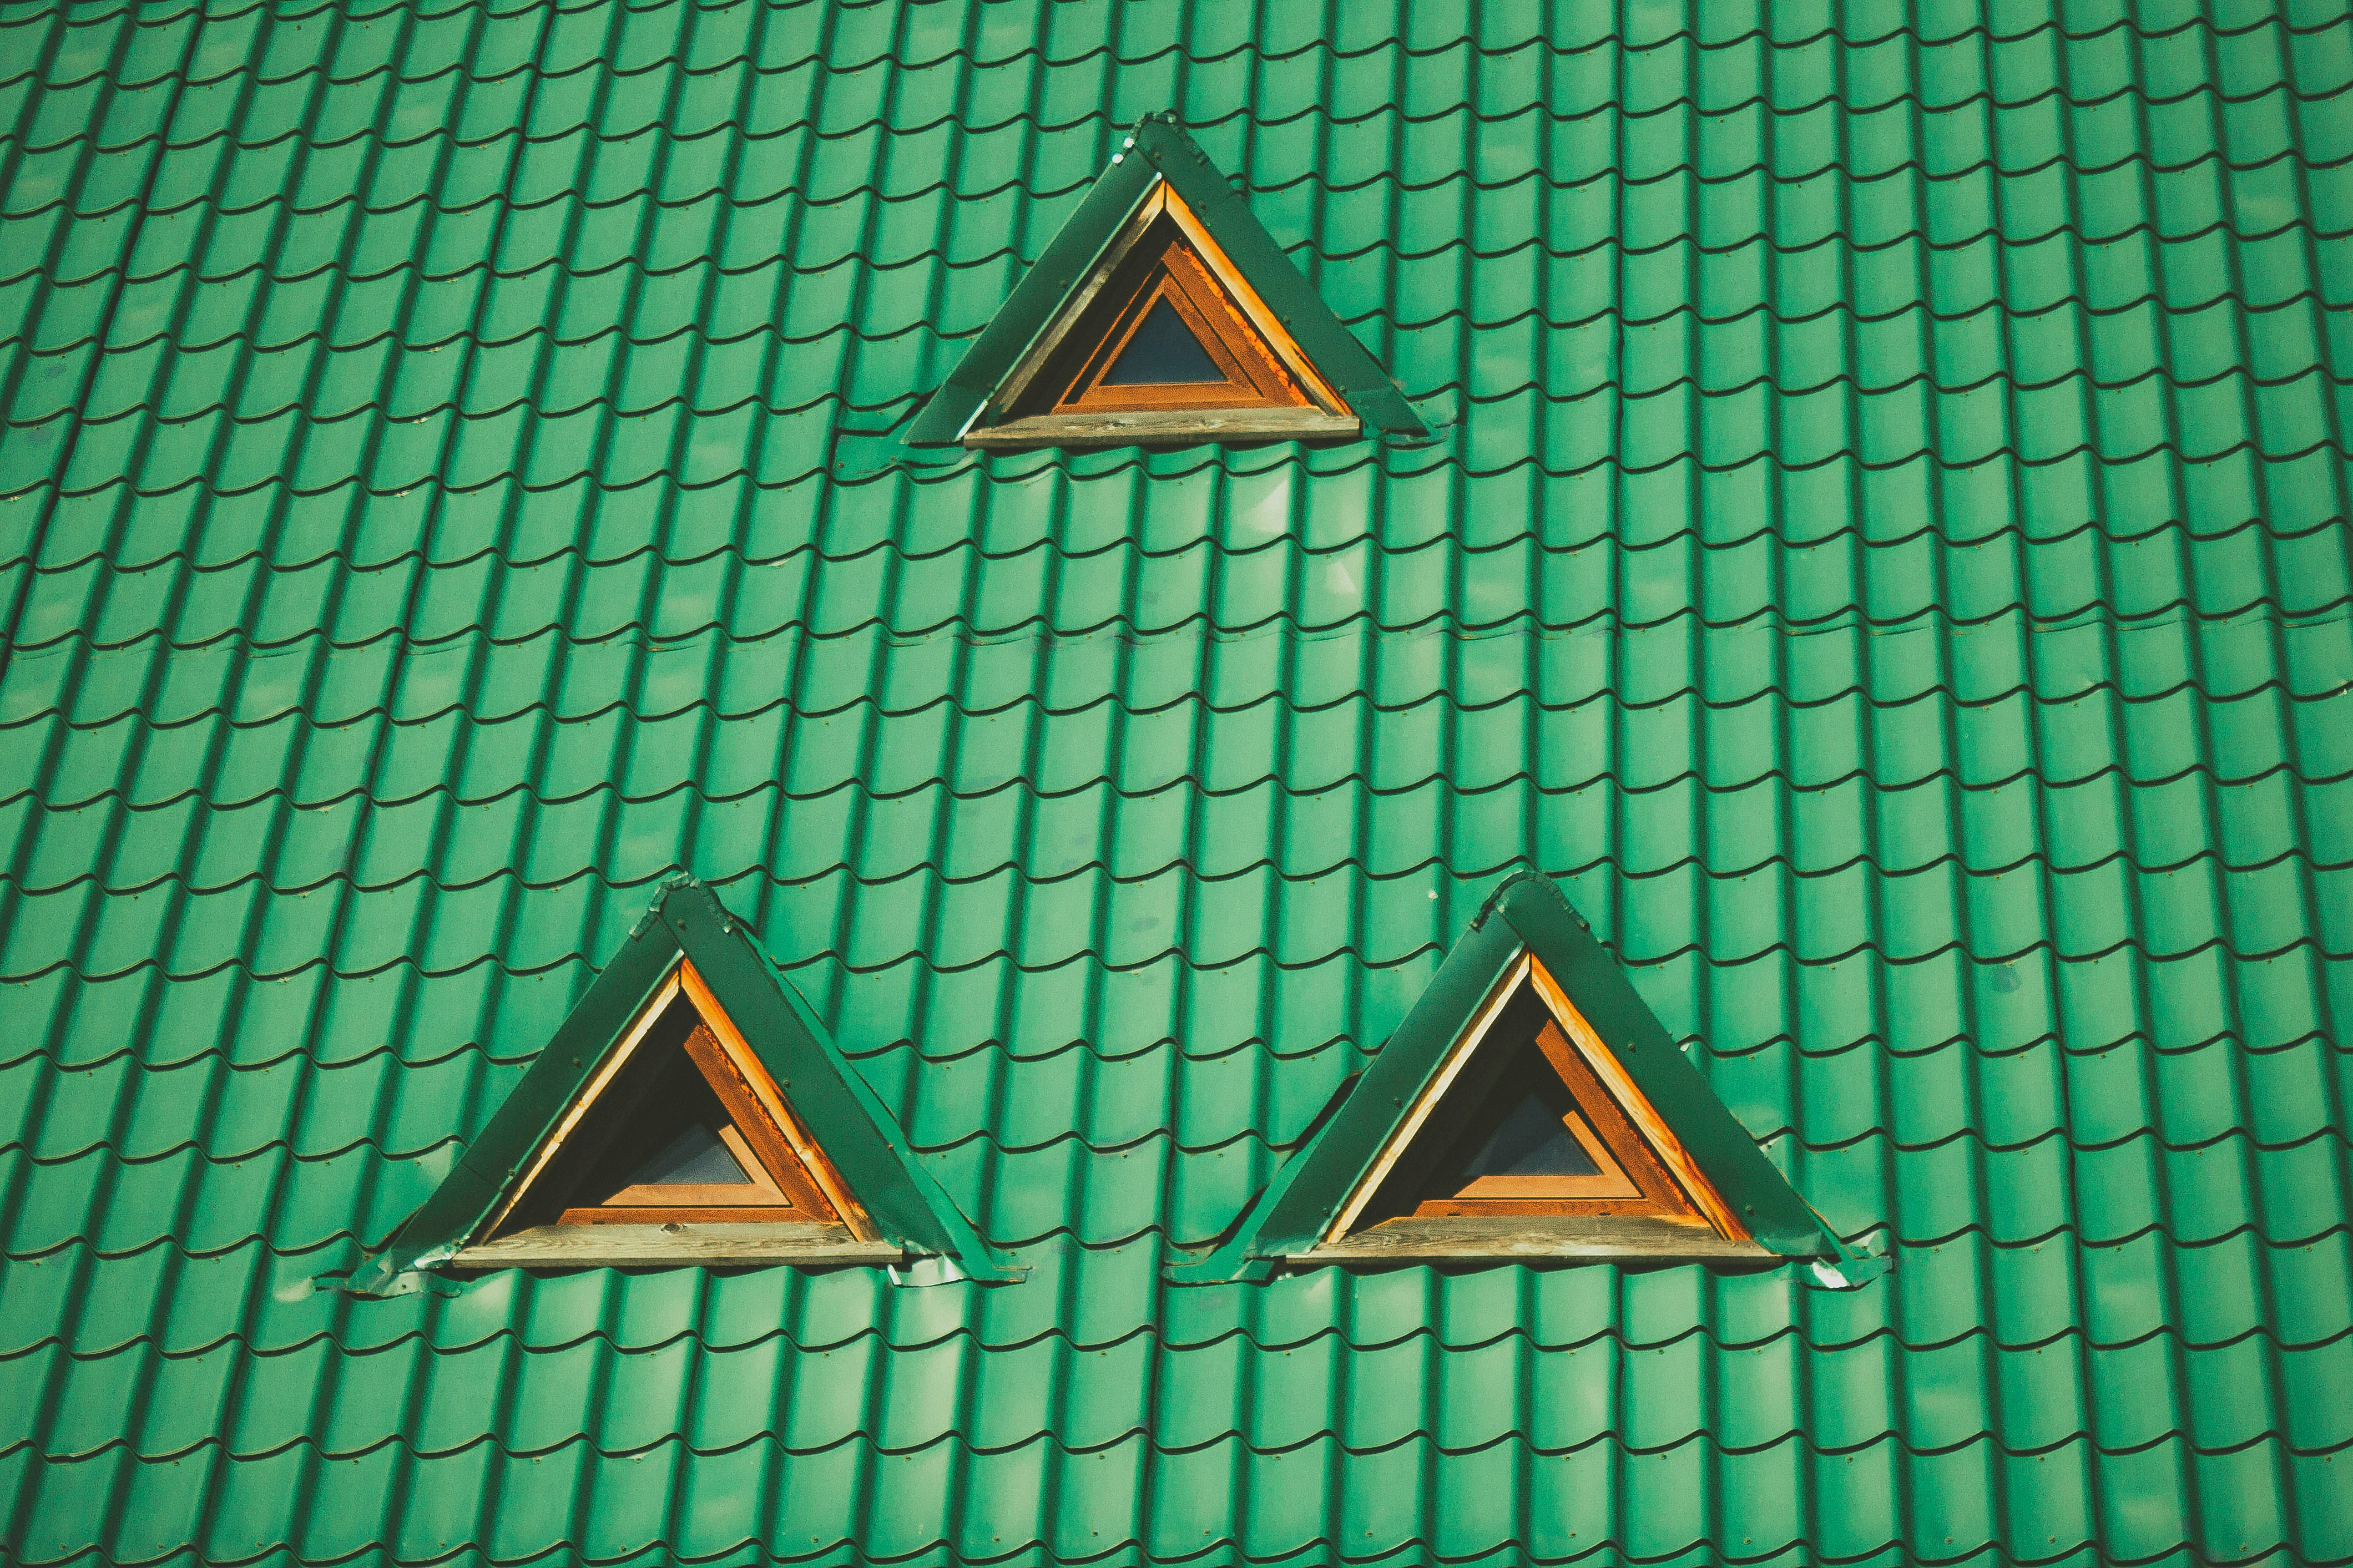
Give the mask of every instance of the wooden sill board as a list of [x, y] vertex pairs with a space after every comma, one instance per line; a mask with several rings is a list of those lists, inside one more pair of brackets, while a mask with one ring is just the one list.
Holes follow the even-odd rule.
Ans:
[[1672, 1222], [1650, 1216], [1564, 1216], [1550, 1218], [1514, 1216], [1394, 1219], [1332, 1243], [1286, 1256], [1293, 1261], [1368, 1262], [1390, 1260], [1486, 1259], [1670, 1262], [1772, 1265], [1783, 1259], [1752, 1241], [1728, 1241], [1709, 1227]]
[[1226, 440], [1352, 440], [1362, 437], [1362, 421], [1354, 416], [1333, 416], [1319, 409], [1269, 408], [1222, 412], [1151, 411], [1030, 416], [995, 426], [976, 426], [963, 438], [966, 447], [984, 449], [1044, 447], [1083, 447]]
[[902, 1248], [886, 1242], [856, 1240], [841, 1224], [708, 1224], [670, 1226], [605, 1224], [538, 1226], [460, 1250], [448, 1261], [451, 1268], [565, 1267], [581, 1268], [664, 1265], [754, 1266], [790, 1263], [833, 1265], [899, 1264], [906, 1258]]

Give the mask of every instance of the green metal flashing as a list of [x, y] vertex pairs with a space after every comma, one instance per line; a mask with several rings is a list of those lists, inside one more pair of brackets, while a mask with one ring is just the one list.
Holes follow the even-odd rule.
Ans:
[[1417, 1100], [1499, 977], [1525, 948], [1551, 972], [1760, 1245], [1787, 1258], [1829, 1259], [1828, 1284], [1858, 1283], [1873, 1261], [1850, 1251], [1775, 1166], [1691, 1063], [1557, 888], [1542, 875], [1524, 871], [1499, 886], [1383, 1049], [1298, 1153], [1279, 1171], [1231, 1235], [1209, 1254], [1171, 1266], [1169, 1278], [1181, 1284], [1267, 1278], [1277, 1259], [1308, 1251], [1366, 1174], [1397, 1125]]
[[1168, 112], [1141, 121], [1084, 199], [915, 418], [903, 439], [909, 447], [957, 445], [1032, 342], [1054, 321], [1157, 179], [1165, 176], [1323, 375], [1338, 389], [1367, 427], [1398, 442], [1428, 442], [1433, 433], [1409, 405], [1401, 390], [1318, 295], [1208, 157]]
[[[362, 1294], [396, 1293], [418, 1271], [445, 1262], [489, 1225], [542, 1145], [683, 952], [803, 1117], [883, 1238], [928, 1259], [953, 1258], [963, 1273], [980, 1279], [1015, 1280], [1027, 1271], [997, 1257], [934, 1180], [913, 1161], [893, 1117], [839, 1049], [815, 1015], [710, 889], [690, 877], [669, 884], [457, 1164], [383, 1253], [355, 1276], [351, 1288]], [[916, 1278], [939, 1276], [934, 1264]]]

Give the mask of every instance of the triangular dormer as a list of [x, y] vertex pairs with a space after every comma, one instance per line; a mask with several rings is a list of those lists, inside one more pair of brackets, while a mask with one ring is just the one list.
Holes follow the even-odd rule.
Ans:
[[412, 1289], [420, 1269], [603, 1266], [903, 1265], [902, 1279], [1017, 1279], [1022, 1271], [999, 1260], [913, 1154], [893, 1119], [775, 967], [707, 888], [685, 879], [667, 888], [446, 1178], [353, 1287], [375, 1295]]
[[1751, 1239], [1670, 1128], [1539, 959], [1522, 948], [1459, 1034], [1436, 1071], [1322, 1235], [1324, 1246], [1346, 1244], [1396, 1220], [1591, 1218], [1632, 1237], [1715, 1251], [1712, 1238], [1738, 1246]]
[[1084, 201], [915, 419], [907, 444], [994, 448], [1355, 440], [1370, 429], [1397, 439], [1427, 440], [1430, 431], [1191, 140], [1167, 118], [1149, 118], [1136, 128]]
[[1787, 1259], [1812, 1259], [1826, 1280], [1849, 1283], [1876, 1265], [1848, 1249], [1797, 1193], [1674, 1044], [1548, 879], [1523, 873], [1499, 889], [1370, 1067], [1342, 1088], [1301, 1151], [1281, 1168], [1225, 1244], [1170, 1268], [1181, 1284], [1264, 1278], [1278, 1265], [1480, 1261], [1683, 1263], [1754, 1269]]
[[548, 1226], [792, 1223], [840, 1226], [844, 1241], [873, 1241], [872, 1223], [756, 1052], [752, 1049], [693, 964], [681, 955], [545, 1142], [485, 1233], [485, 1247], [517, 1251], [517, 1240]]

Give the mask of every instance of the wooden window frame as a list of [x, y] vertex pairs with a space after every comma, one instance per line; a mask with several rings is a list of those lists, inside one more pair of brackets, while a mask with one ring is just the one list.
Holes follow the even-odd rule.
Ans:
[[[565, 1207], [556, 1224], [595, 1224], [794, 1221], [835, 1224], [840, 1215], [753, 1089], [745, 1066], [716, 1038], [704, 1014], [686, 1037], [682, 1046], [733, 1121], [718, 1135], [750, 1179], [748, 1184], [644, 1184], [623, 1188], [600, 1205]], [[754, 1059], [749, 1071], [766, 1076]]]
[[[1163, 411], [1187, 408], [1299, 408], [1313, 405], [1294, 377], [1256, 339], [1179, 231], [1171, 226], [1168, 241], [1150, 266], [1124, 285], [1127, 299], [1113, 314], [1109, 331], [1083, 355], [1074, 351], [1059, 362], [1045, 385], [1069, 383], [1050, 411], [1063, 416], [1100, 412]], [[1105, 384], [1103, 379], [1114, 368], [1155, 305], [1166, 300], [1226, 379], [1219, 382]]]
[[[1576, 1110], [1563, 1121], [1600, 1169], [1589, 1177], [1480, 1177], [1457, 1195], [1427, 1197], [1412, 1211], [1415, 1218], [1488, 1216], [1650, 1214], [1679, 1217], [1695, 1216], [1697, 1212], [1673, 1177], [1653, 1155], [1632, 1123], [1576, 1052], [1554, 1018], [1546, 1018], [1537, 1030], [1535, 1042], [1546, 1062], [1559, 1075]], [[1441, 1122], [1435, 1121], [1423, 1136], [1444, 1136]], [[1465, 1105], [1460, 1115], [1474, 1114], [1477, 1108]]]
[[[1173, 187], [1161, 178], [1149, 189], [1090, 274], [985, 405], [961, 438], [965, 447], [982, 449], [1189, 444], [1213, 440], [1350, 441], [1362, 436], [1362, 420], [1312, 362]], [[1227, 384], [1168, 384], [1104, 388], [1100, 381], [1156, 300], [1167, 298], [1229, 379]]]
[[[1541, 962], [1524, 950], [1504, 968], [1442, 1064], [1398, 1122], [1357, 1185], [1310, 1247], [1292, 1256], [1294, 1261], [1368, 1261], [1489, 1258], [1692, 1261], [1763, 1265], [1776, 1257], [1757, 1244]], [[1492, 1189], [1424, 1200], [1409, 1213], [1360, 1227], [1359, 1220], [1401, 1158], [1424, 1136], [1447, 1137], [1445, 1122], [1433, 1126], [1450, 1090], [1509, 1008], [1531, 993], [1549, 1016], [1535, 1037], [1546, 1061], [1561, 1078], [1592, 1133], [1639, 1192], [1633, 1197], [1591, 1190], [1595, 1178], [1531, 1177], [1525, 1196]], [[1585, 1193], [1538, 1192], [1537, 1183], [1588, 1185]]]
[[[449, 1260], [454, 1268], [625, 1266], [653, 1263], [751, 1264], [787, 1261], [874, 1264], [899, 1261], [903, 1249], [887, 1242], [691, 962], [681, 954], [540, 1149], [477, 1243], [462, 1248]], [[732, 1120], [720, 1137], [753, 1180], [751, 1194], [733, 1184], [647, 1184], [627, 1190], [603, 1205], [565, 1206], [554, 1223], [505, 1231], [516, 1210], [568, 1145], [670, 1006], [689, 1005], [698, 1018], [683, 1045]], [[788, 1203], [756, 1201], [771, 1194]]]

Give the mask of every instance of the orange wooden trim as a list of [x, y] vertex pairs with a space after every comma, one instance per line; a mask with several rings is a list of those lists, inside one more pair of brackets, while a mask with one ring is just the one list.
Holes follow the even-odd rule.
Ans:
[[760, 1170], [778, 1191], [776, 1198], [828, 1221], [838, 1218], [836, 1211], [754, 1092], [736, 1059], [721, 1045], [706, 1018], [690, 1031], [682, 1044], [736, 1124], [721, 1131], [723, 1142], [733, 1131], [732, 1144], [751, 1169]]
[[1607, 1091], [1580, 1061], [1555, 1022], [1547, 1017], [1534, 1041], [1577, 1109], [1563, 1121], [1601, 1169], [1598, 1175], [1584, 1177], [1485, 1177], [1455, 1194], [1431, 1196], [1414, 1209], [1416, 1217], [1510, 1215], [1649, 1214], [1666, 1218], [1698, 1217], [1672, 1179], [1643, 1146], [1636, 1131], [1608, 1099]]
[[1588, 1068], [1599, 1079], [1619, 1110], [1637, 1128], [1657, 1159], [1671, 1173], [1689, 1200], [1725, 1237], [1736, 1242], [1752, 1238], [1675, 1135], [1627, 1074], [1618, 1059], [1540, 963], [1530, 958], [1530, 975], [1539, 994], [1577, 1050]]
[[606, 1198], [601, 1207], [704, 1206], [736, 1208], [765, 1206], [793, 1207], [807, 1212], [810, 1206], [782, 1190], [762, 1157], [753, 1150], [741, 1130], [733, 1125], [719, 1129], [719, 1138], [751, 1179], [743, 1184], [642, 1184], [626, 1187]]
[[629, 1186], [611, 1194], [600, 1207], [657, 1207], [696, 1206], [735, 1209], [749, 1207], [790, 1207], [807, 1214], [799, 1205], [791, 1204], [767, 1184], [730, 1185], [723, 1184], [652, 1184]]
[[682, 961], [680, 970], [683, 990], [740, 1071], [746, 1086], [810, 1173], [821, 1192], [857, 1241], [870, 1241], [878, 1237], [872, 1222], [817, 1142], [800, 1121], [779, 1088], [692, 964]]
[[[1168, 240], [1113, 314], [1105, 331], [1054, 380], [1068, 383], [1050, 409], [1055, 414], [1147, 411], [1189, 407], [1238, 408], [1309, 406], [1312, 401], [1279, 360], [1226, 300], [1219, 285], [1176, 232]], [[1226, 378], [1222, 383], [1169, 383], [1106, 386], [1104, 381], [1157, 303], [1167, 302]]]
[[1163, 178], [1159, 188], [1166, 191], [1166, 210], [1189, 239], [1209, 272], [1247, 315], [1249, 322], [1273, 349], [1314, 401], [1334, 414], [1353, 415], [1353, 409], [1328, 381], [1323, 378], [1273, 311], [1269, 308], [1180, 196]]
[[[1565, 1119], [1568, 1130], [1599, 1168], [1600, 1176], [1624, 1184], [1630, 1193], [1640, 1190], [1604, 1140], [1596, 1133], [1588, 1116], [1581, 1111]], [[1592, 1195], [1620, 1195], [1597, 1193]]]
[[1271, 404], [1293, 406], [1311, 406], [1314, 401], [1271, 348], [1237, 311], [1199, 256], [1179, 240], [1166, 253], [1166, 276], [1173, 301], [1181, 307], [1189, 305], [1199, 320], [1199, 329], [1218, 340], [1231, 353], [1254, 389]]
[[702, 1224], [705, 1223], [766, 1224], [812, 1223], [806, 1212], [796, 1208], [744, 1205], [721, 1206], [684, 1205], [668, 1207], [646, 1206], [628, 1207], [601, 1206], [569, 1208], [562, 1211], [557, 1223], [564, 1226], [613, 1224], [640, 1226]]
[[1660, 1163], [1609, 1092], [1593, 1074], [1567, 1038], [1556, 1019], [1547, 1016], [1534, 1037], [1540, 1051], [1641, 1195], [1665, 1214], [1698, 1215], [1671, 1173]]
[[[1655, 1124], [1671, 1142], [1672, 1137], [1611, 1056], [1607, 1058], [1617, 1082], [1604, 1082], [1574, 1038], [1561, 1011], [1591, 1032], [1533, 955], [1523, 951], [1451, 1054], [1444, 1068], [1386, 1147], [1367, 1185], [1360, 1188], [1343, 1215], [1346, 1223], [1326, 1231], [1325, 1243], [1345, 1235], [1378, 1182], [1385, 1179], [1501, 1013], [1525, 985], [1534, 985], [1550, 1017], [1536, 1033], [1535, 1042], [1578, 1110], [1563, 1121], [1603, 1170], [1592, 1177], [1484, 1177], [1455, 1194], [1424, 1199], [1411, 1212], [1414, 1217], [1541, 1215], [1648, 1215], [1674, 1222], [1706, 1224], [1734, 1240], [1747, 1240], [1745, 1230], [1725, 1231], [1721, 1220], [1697, 1203], [1687, 1184], [1693, 1177], [1714, 1196], [1703, 1175], [1687, 1176], [1659, 1153], [1648, 1127]], [[1689, 1165], [1679, 1141], [1672, 1141], [1674, 1155]]]
[[538, 1151], [523, 1179], [513, 1187], [508, 1199], [479, 1234], [485, 1237], [495, 1234], [561, 1150], [587, 1111], [628, 1060], [647, 1032], [681, 992], [681, 956], [633, 1021], [629, 1028]]
[[[1091, 355], [1072, 397], [1062, 405], [1093, 395], [1111, 396], [1128, 395], [1145, 385], [1172, 395], [1197, 387], [1205, 394], [1230, 396], [1256, 391], [1249, 385], [1248, 372], [1231, 352], [1231, 347], [1179, 283], [1172, 268], [1149, 276], [1145, 286], [1120, 311], [1110, 332]], [[1166, 300], [1226, 378], [1223, 383], [1172, 383], [1139, 384], [1136, 390], [1124, 387], [1105, 391], [1101, 380], [1118, 363], [1155, 306]]]
[[992, 395], [983, 412], [999, 415], [1022, 403], [1047, 367], [1063, 355], [1066, 339], [1094, 309], [1098, 299], [1163, 209], [1167, 188], [1165, 179], [1156, 181], [1138, 202], [1113, 239], [1095, 259], [1082, 282]]
[[1451, 1196], [1455, 1199], [1537, 1200], [1555, 1199], [1630, 1198], [1643, 1195], [1641, 1188], [1605, 1142], [1595, 1134], [1583, 1115], [1572, 1112], [1562, 1122], [1599, 1169], [1591, 1175], [1525, 1175], [1493, 1174], [1478, 1177]]
[[1447, 1059], [1396, 1127], [1367, 1172], [1318, 1240], [1326, 1244], [1346, 1234], [1434, 1109], [1524, 979], [1530, 959], [1524, 951], [1503, 971]]

